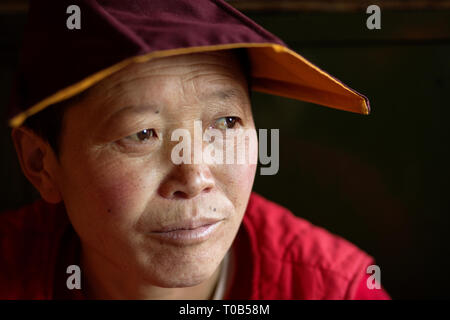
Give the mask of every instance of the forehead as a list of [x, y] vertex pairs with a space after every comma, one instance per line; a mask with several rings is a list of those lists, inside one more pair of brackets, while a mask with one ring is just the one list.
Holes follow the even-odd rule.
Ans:
[[[103, 80], [89, 90], [86, 94], [86, 103], [81, 103], [68, 110], [71, 118], [83, 118], [85, 125], [96, 126], [113, 115], [120, 112], [124, 109], [130, 111], [141, 109], [160, 109], [159, 106], [163, 106], [163, 110], [172, 110], [164, 106], [171, 105], [175, 106], [174, 112], [182, 104], [189, 104], [194, 101], [203, 101], [203, 104], [209, 101], [236, 102], [248, 104], [248, 85], [241, 57], [234, 51], [214, 51], [212, 52], [174, 56], [156, 59], [143, 63], [136, 63], [131, 65]], [[94, 119], [95, 125], [90, 123], [90, 119]], [[100, 115], [102, 120], [98, 121]]]
[[188, 54], [154, 59], [144, 63], [135, 63], [105, 79], [91, 89], [93, 94], [99, 94], [103, 96], [105, 93], [130, 87], [137, 90], [136, 83], [143, 83], [147, 80], [156, 80], [162, 77], [177, 77], [181, 81], [187, 82], [198, 80], [210, 80], [221, 77], [225, 80], [233, 80], [238, 83], [244, 83], [246, 77], [241, 60], [236, 52], [232, 51], [215, 51], [211, 52]]

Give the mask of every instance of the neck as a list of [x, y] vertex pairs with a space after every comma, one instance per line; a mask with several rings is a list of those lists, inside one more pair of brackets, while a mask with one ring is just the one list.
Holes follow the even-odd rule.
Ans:
[[205, 300], [212, 299], [214, 292], [218, 282], [223, 263], [221, 263], [212, 276], [196, 286], [179, 288], [165, 288], [152, 285], [149, 281], [138, 275], [128, 271], [123, 270], [103, 257], [95, 253], [88, 252], [82, 248], [81, 255], [81, 263], [84, 279], [84, 284], [83, 293], [87, 299], [106, 299], [110, 300], [119, 299], [124, 300], [128, 299], [143, 300]]

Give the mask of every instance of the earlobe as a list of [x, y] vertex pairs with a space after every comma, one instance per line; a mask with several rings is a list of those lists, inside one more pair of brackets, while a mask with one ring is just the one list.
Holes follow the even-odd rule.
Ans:
[[40, 193], [43, 199], [51, 203], [58, 203], [62, 201], [62, 199], [55, 175], [57, 162], [55, 154], [49, 144], [31, 130], [24, 127], [20, 127], [18, 128], [13, 128], [11, 134], [22, 171], [26, 177]]

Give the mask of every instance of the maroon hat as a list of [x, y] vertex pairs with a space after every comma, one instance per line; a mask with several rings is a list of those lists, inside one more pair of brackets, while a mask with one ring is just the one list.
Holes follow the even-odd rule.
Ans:
[[[246, 48], [250, 59], [251, 66], [252, 90], [269, 93], [315, 103], [333, 108], [365, 114], [369, 113], [369, 102], [366, 98], [320, 69], [290, 49], [279, 39], [221, 0], [132, 0], [32, 0], [15, 89], [12, 96], [13, 112], [9, 124], [14, 127], [20, 126], [26, 118], [53, 104], [72, 97], [132, 63], [142, 63], [153, 58], [200, 52], [241, 48]], [[72, 13], [68, 9], [73, 4], [80, 8], [81, 29], [69, 29], [66, 24]]]

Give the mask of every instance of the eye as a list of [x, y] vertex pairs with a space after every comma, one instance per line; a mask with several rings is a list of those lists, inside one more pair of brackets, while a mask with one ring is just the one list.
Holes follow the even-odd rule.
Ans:
[[145, 129], [127, 137], [125, 138], [131, 140], [138, 142], [143, 142], [152, 138], [152, 137], [156, 137], [156, 133], [154, 129]]
[[225, 130], [227, 129], [231, 129], [237, 124], [235, 123], [239, 121], [239, 118], [237, 117], [224, 117], [217, 119], [215, 122], [215, 127], [219, 129]]

